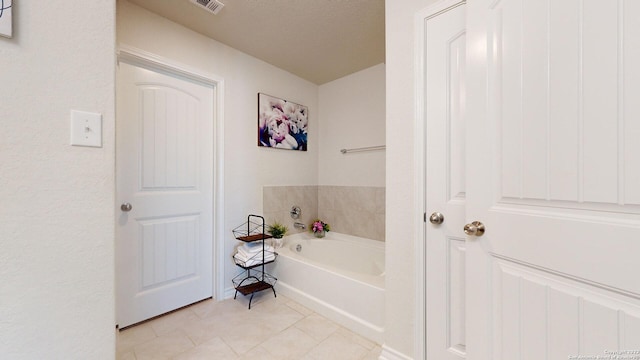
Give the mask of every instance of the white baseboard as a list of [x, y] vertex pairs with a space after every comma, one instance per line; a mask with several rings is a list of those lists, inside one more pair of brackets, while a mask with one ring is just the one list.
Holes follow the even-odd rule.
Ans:
[[382, 351], [380, 355], [379, 360], [413, 360], [412, 358], [405, 355], [385, 345], [382, 346]]
[[224, 296], [223, 300], [230, 299], [234, 297], [235, 295], [235, 288], [231, 287], [227, 287], [224, 292]]

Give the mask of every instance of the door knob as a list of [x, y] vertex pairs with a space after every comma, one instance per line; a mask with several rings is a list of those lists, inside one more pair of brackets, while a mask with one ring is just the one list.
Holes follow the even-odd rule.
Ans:
[[132, 205], [129, 203], [123, 203], [120, 208], [124, 212], [128, 212], [132, 210]]
[[442, 224], [444, 221], [444, 217], [442, 213], [436, 212], [434, 212], [430, 215], [429, 220], [432, 224], [437, 225]]
[[464, 231], [466, 235], [473, 236], [481, 236], [484, 234], [485, 230], [485, 225], [478, 221], [473, 221], [473, 222], [464, 226]]

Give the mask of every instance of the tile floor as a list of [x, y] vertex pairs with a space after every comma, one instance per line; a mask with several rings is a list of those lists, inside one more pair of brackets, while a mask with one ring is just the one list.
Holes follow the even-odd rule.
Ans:
[[239, 294], [237, 300], [232, 299], [219, 302], [208, 300], [148, 322], [119, 332], [117, 336], [117, 360], [199, 359], [216, 360], [230, 359], [275, 360], [291, 359], [318, 360], [330, 359], [335, 360], [359, 360], [378, 359], [381, 349], [377, 344], [348, 330], [281, 295], [274, 299], [272, 292], [266, 291], [255, 295], [251, 310], [247, 309], [248, 299]]

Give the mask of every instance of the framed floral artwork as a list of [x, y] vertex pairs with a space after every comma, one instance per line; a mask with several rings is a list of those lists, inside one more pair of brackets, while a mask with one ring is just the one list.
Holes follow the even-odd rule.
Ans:
[[301, 105], [262, 93], [258, 93], [258, 146], [265, 147], [269, 147], [281, 149], [307, 151], [308, 109], [306, 106]]
[[0, 36], [11, 38], [12, 36], [12, 0], [0, 0]]

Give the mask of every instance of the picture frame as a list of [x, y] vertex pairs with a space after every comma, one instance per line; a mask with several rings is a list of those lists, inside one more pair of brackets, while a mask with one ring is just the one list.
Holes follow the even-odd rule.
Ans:
[[12, 14], [13, 0], [0, 0], [0, 36], [8, 38], [12, 38]]
[[270, 147], [280, 149], [307, 151], [308, 121], [308, 107], [266, 94], [262, 93], [258, 93], [258, 147]]

